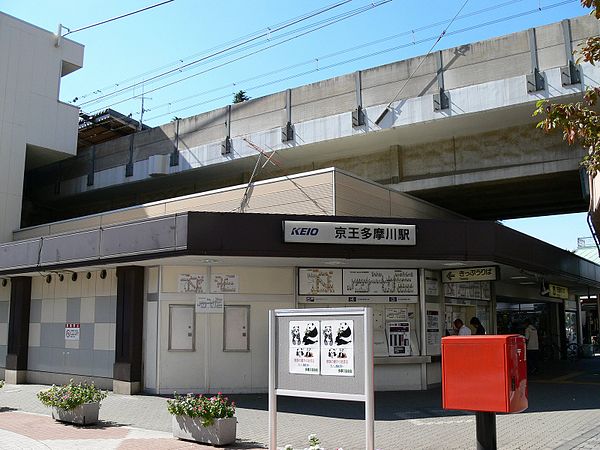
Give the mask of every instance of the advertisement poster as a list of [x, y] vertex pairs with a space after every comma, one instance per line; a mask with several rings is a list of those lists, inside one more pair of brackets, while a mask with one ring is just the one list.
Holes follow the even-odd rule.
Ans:
[[354, 324], [352, 320], [326, 320], [321, 322], [322, 343], [321, 356], [321, 375], [348, 376], [354, 376]]
[[320, 332], [319, 321], [289, 321], [289, 373], [319, 375], [320, 337]]

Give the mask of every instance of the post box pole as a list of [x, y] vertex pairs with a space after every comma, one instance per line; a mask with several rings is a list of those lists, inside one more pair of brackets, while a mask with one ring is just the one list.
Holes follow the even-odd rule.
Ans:
[[482, 412], [478, 411], [476, 414], [476, 428], [477, 450], [497, 450], [496, 420], [496, 412]]

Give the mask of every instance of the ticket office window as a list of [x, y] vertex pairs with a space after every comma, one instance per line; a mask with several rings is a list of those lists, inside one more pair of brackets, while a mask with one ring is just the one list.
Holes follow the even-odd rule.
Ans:
[[169, 351], [195, 351], [195, 312], [194, 305], [169, 305], [169, 336], [168, 347]]
[[223, 318], [224, 322], [223, 351], [230, 352], [245, 352], [250, 351], [249, 329], [250, 325], [250, 306], [244, 305], [226, 305], [224, 309], [224, 314]]
[[[374, 357], [385, 357], [392, 356], [396, 357], [411, 356], [416, 356], [421, 354], [421, 343], [419, 339], [419, 311], [418, 304], [414, 303], [387, 303], [383, 304], [369, 304], [373, 312], [373, 325]], [[319, 304], [318, 307], [328, 308], [343, 306], [338, 303], [330, 304]], [[314, 307], [315, 305], [300, 304], [299, 307]]]
[[446, 299], [445, 308], [445, 321], [446, 335], [451, 335], [455, 334], [453, 323], [455, 319], [461, 319], [465, 325], [471, 329], [472, 334], [475, 334], [475, 327], [471, 326], [469, 322], [473, 316], [479, 319], [486, 331], [486, 335], [490, 333], [490, 309], [489, 302], [481, 301], [471, 301], [470, 304], [463, 304], [453, 303], [454, 299]]

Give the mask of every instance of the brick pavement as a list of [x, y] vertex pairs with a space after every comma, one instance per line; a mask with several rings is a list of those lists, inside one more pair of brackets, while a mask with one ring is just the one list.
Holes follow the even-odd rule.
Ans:
[[[89, 429], [60, 424], [49, 419], [49, 410], [40, 404], [34, 395], [45, 386], [27, 385], [7, 385], [0, 393], [0, 448], [141, 448], [148, 449], [211, 448], [172, 439], [170, 435], [171, 418], [166, 410], [166, 398], [152, 396], [122, 396], [111, 393], [103, 403], [100, 412], [101, 426]], [[585, 449], [600, 448], [600, 364], [599, 359], [580, 362], [577, 366], [554, 367], [530, 382], [530, 407], [525, 413], [514, 415], [497, 415], [498, 446], [502, 449]], [[440, 389], [428, 391], [379, 393], [376, 398], [376, 446], [384, 450], [401, 449], [471, 449], [475, 447], [475, 421], [472, 413], [441, 410]], [[290, 443], [296, 448], [306, 448], [308, 433], [317, 433], [326, 449], [342, 446], [346, 450], [364, 450], [364, 428], [362, 405], [355, 403], [289, 398], [279, 398], [279, 445]], [[268, 441], [266, 395], [233, 396], [237, 405], [239, 448], [250, 449], [263, 447]]]

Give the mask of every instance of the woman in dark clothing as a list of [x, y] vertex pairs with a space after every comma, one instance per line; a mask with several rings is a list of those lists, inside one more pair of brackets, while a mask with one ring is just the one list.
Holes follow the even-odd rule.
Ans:
[[480, 321], [477, 317], [472, 317], [470, 321], [470, 325], [472, 325], [475, 329], [476, 330], [474, 334], [477, 335], [485, 335], [485, 329], [482, 325]]

